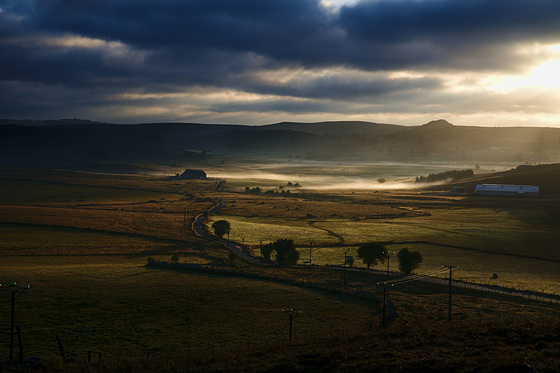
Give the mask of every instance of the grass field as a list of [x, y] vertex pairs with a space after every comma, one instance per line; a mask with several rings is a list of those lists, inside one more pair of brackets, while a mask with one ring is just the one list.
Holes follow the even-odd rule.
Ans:
[[[19, 283], [33, 285], [17, 302], [17, 321], [21, 326], [25, 340], [27, 356], [55, 356], [57, 352], [54, 334], [58, 334], [71, 356], [85, 358], [88, 350], [110, 357], [144, 356], [148, 353], [173, 353], [188, 350], [285, 342], [288, 338], [289, 316], [281, 310], [296, 307], [303, 312], [294, 322], [294, 336], [296, 340], [324, 337], [329, 334], [364, 328], [377, 320], [378, 306], [372, 302], [340, 299], [334, 295], [265, 281], [198, 273], [146, 269], [142, 266], [145, 262], [144, 257], [116, 256], [32, 257], [3, 257], [0, 266], [2, 277], [12, 279]], [[6, 330], [9, 321], [9, 302], [5, 301], [0, 309], [1, 330]], [[7, 351], [8, 333], [2, 332], [0, 340], [0, 351]]]
[[[309, 242], [312, 241], [312, 263], [320, 265], [341, 265], [344, 261], [342, 250], [347, 249], [349, 255], [353, 255], [357, 266], [363, 265], [357, 256], [357, 245], [364, 242], [377, 241], [386, 243], [389, 250], [396, 252], [404, 247], [420, 251], [423, 255], [424, 261], [419, 272], [443, 265], [459, 265], [461, 278], [487, 284], [493, 273], [501, 274], [500, 278], [492, 283], [519, 289], [532, 289], [554, 293], [560, 288], [560, 233], [557, 229], [558, 222], [545, 211], [525, 209], [500, 210], [485, 208], [432, 208], [422, 210], [429, 213], [421, 216], [384, 219], [351, 220], [347, 219], [281, 219], [262, 217], [216, 216], [211, 219], [224, 219], [230, 221], [232, 228], [230, 239], [254, 246], [258, 255], [261, 242], [268, 243], [280, 238], [292, 238], [300, 248], [301, 262], [309, 260]], [[395, 257], [390, 268], [394, 271], [399, 271]]]
[[[332, 269], [254, 267], [238, 262], [233, 269], [247, 276], [256, 274], [276, 281], [184, 270], [147, 269], [143, 266], [149, 257], [165, 261], [178, 254], [181, 262], [206, 264], [228, 262], [227, 250], [198, 238], [189, 230], [190, 218], [210, 208], [218, 198], [226, 202], [222, 212], [209, 220], [226, 219], [233, 224], [229, 239], [255, 247], [257, 256], [259, 244], [290, 237], [300, 246], [301, 262], [308, 260], [311, 239], [313, 264], [342, 264], [345, 248], [356, 259], [355, 266], [362, 266], [355, 251], [360, 242], [383, 241], [391, 251], [405, 247], [422, 252], [424, 261], [419, 273], [443, 265], [460, 265], [455, 278], [552, 293], [560, 287], [559, 219], [547, 209], [501, 204], [465, 204], [461, 198], [409, 193], [323, 192], [299, 198], [267, 197], [224, 191], [214, 192], [215, 181], [183, 181], [164, 179], [41, 171], [36, 175], [20, 172], [11, 179], [0, 171], [0, 282], [32, 285], [16, 303], [16, 321], [21, 324], [27, 356], [54, 357], [58, 354], [54, 334], [59, 334], [69, 355], [84, 359], [88, 350], [110, 357], [127, 357], [229, 347], [274, 345], [288, 340], [289, 316], [280, 310], [295, 307], [303, 313], [294, 320], [294, 337], [298, 342], [374, 328], [379, 322], [379, 303], [340, 293], [352, 288], [380, 297], [375, 283], [386, 277], [358, 272], [346, 273]], [[446, 319], [446, 287], [413, 283], [390, 293], [403, 321]], [[545, 314], [557, 312], [550, 306], [457, 289], [456, 316], [482, 319], [510, 313]], [[9, 293], [0, 292], [0, 353], [8, 351]], [[317, 283], [336, 292], [290, 286], [282, 282], [294, 280]], [[391, 258], [391, 271], [397, 271], [396, 258]], [[498, 280], [489, 280], [493, 273], [499, 273]]]
[[0, 204], [26, 204], [30, 205], [37, 204], [59, 205], [64, 204], [94, 204], [113, 203], [118, 202], [122, 203], [153, 200], [164, 198], [168, 200], [178, 200], [182, 198], [182, 195], [174, 193], [165, 193], [154, 191], [123, 189], [116, 188], [59, 184], [43, 182], [23, 181], [3, 180], [0, 184]]

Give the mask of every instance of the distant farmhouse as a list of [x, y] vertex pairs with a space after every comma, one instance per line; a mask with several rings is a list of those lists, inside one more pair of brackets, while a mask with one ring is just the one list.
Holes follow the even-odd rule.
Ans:
[[451, 189], [451, 193], [454, 194], [467, 194], [468, 192], [467, 188], [465, 187], [454, 187]]
[[180, 175], [179, 176], [180, 178], [193, 179], [205, 179], [207, 176], [205, 172], [201, 170], [197, 170], [187, 169]]
[[496, 184], [478, 184], [475, 188], [475, 194], [480, 195], [493, 195], [516, 196], [537, 196], [539, 192], [539, 187], [530, 185], [518, 185]]

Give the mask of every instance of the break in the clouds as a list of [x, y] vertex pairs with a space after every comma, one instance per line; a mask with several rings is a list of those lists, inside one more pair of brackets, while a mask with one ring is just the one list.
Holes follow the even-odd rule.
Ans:
[[102, 0], [87, 2], [68, 0], [0, 0], [0, 117], [40, 119], [70, 117], [116, 122], [181, 121], [255, 124], [289, 120], [315, 121], [328, 120], [361, 120], [417, 124], [443, 116], [458, 124], [499, 125], [560, 125], [558, 103], [560, 83], [560, 2], [552, 0], [232, 0]]

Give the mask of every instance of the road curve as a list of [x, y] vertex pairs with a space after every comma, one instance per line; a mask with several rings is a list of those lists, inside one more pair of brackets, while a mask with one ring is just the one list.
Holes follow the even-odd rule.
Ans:
[[[217, 237], [208, 233], [204, 228], [204, 221], [205, 213], [201, 213], [194, 218], [192, 225], [192, 230], [196, 235], [205, 239], [213, 241], [218, 243], [224, 246], [229, 250], [233, 252], [243, 260], [249, 262], [253, 264], [266, 264], [255, 258], [243, 252], [240, 246], [233, 242], [223, 239]], [[208, 215], [212, 214], [216, 214], [224, 205], [223, 201], [218, 200], [215, 205], [210, 208], [207, 212]]]

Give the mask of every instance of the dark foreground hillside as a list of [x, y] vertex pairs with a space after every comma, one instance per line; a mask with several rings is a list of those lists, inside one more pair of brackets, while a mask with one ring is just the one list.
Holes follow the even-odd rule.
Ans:
[[560, 372], [560, 319], [543, 316], [528, 318], [497, 319], [489, 322], [478, 320], [430, 321], [420, 324], [395, 324], [382, 331], [375, 326], [372, 331], [331, 337], [318, 341], [296, 341], [291, 345], [272, 345], [255, 348], [239, 348], [209, 351], [193, 351], [190, 355], [158, 356], [132, 360], [77, 362], [70, 363], [42, 362], [41, 370], [51, 372], [57, 371], [68, 372], [80, 371], [89, 372], [316, 372], [483, 372], [501, 373], [530, 372]]

